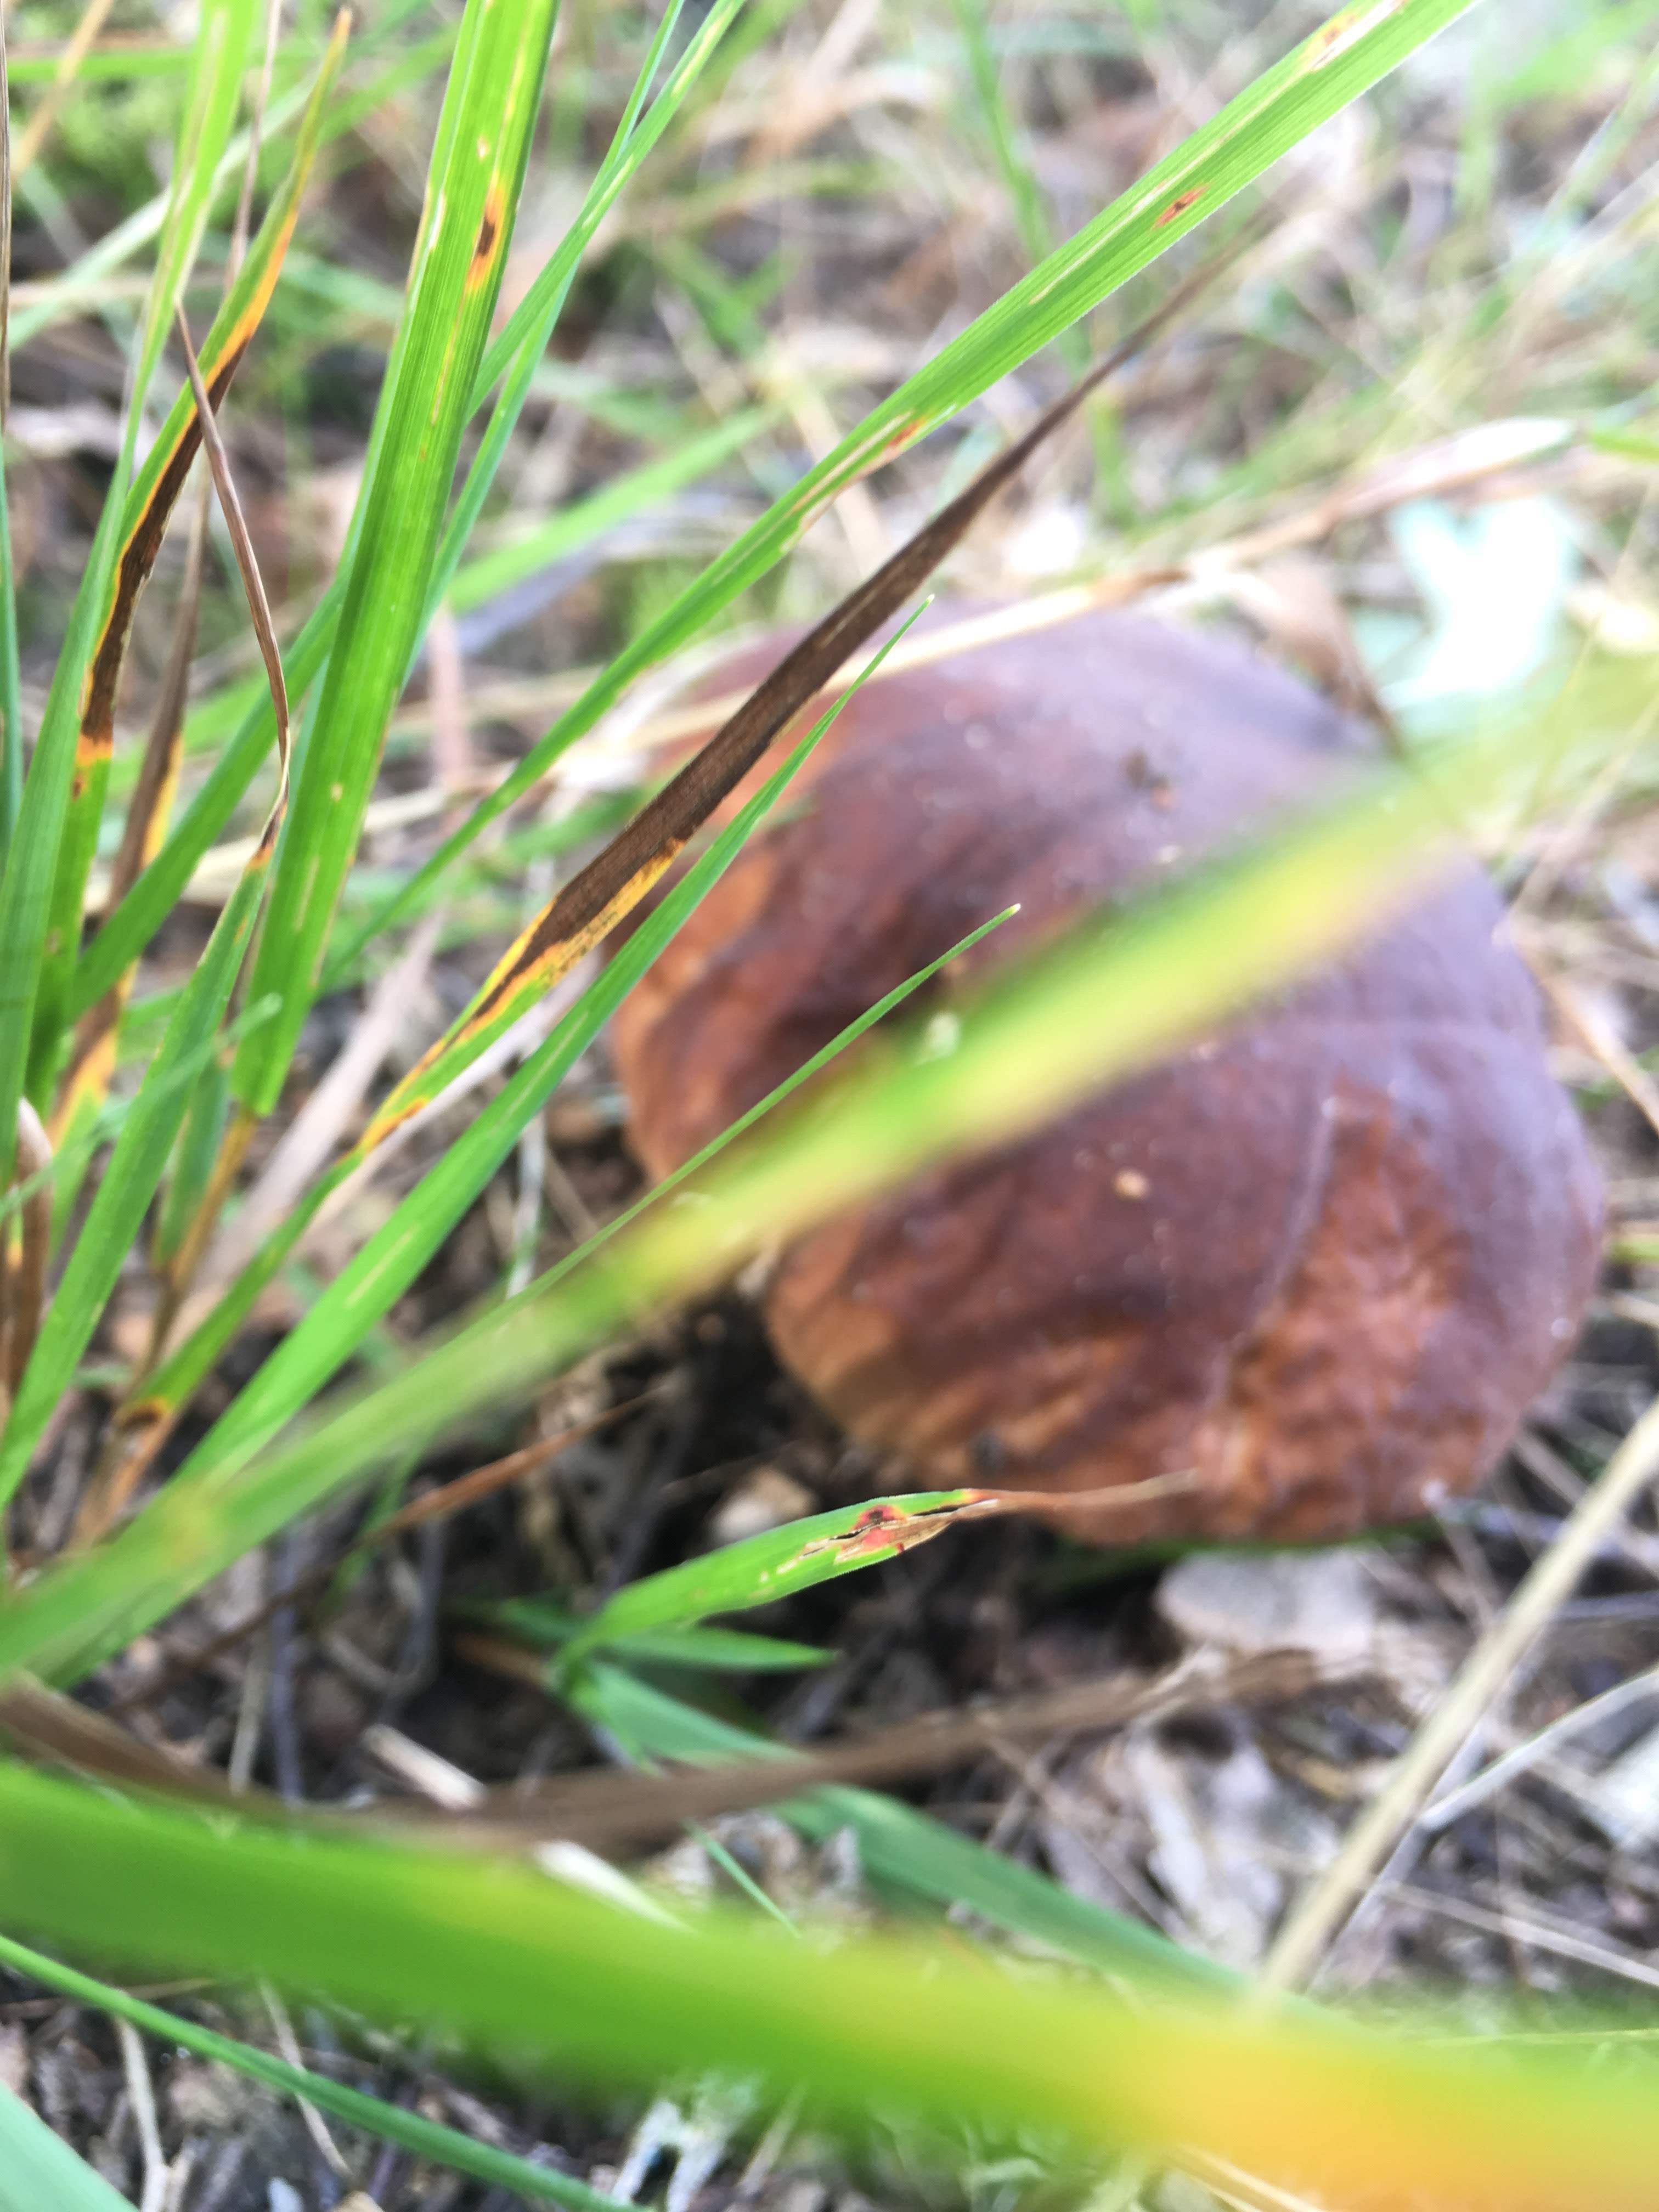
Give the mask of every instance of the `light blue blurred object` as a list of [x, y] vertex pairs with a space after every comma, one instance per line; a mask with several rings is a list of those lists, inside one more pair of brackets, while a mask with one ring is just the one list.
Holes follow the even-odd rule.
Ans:
[[1416, 501], [1397, 510], [1389, 524], [1395, 545], [1424, 604], [1427, 632], [1384, 689], [1389, 707], [1409, 711], [1510, 694], [1539, 673], [1564, 642], [1565, 601], [1582, 566], [1569, 518], [1557, 501], [1542, 495], [1493, 502], [1462, 515], [1439, 501]]

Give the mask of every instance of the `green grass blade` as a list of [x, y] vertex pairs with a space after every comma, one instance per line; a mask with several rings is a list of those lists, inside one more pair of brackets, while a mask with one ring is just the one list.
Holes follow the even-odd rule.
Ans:
[[88, 663], [102, 623], [104, 605], [113, 573], [129, 463], [125, 456], [118, 467], [88, 556], [23, 787], [16, 830], [0, 883], [0, 1188], [9, 1181], [15, 1162], [18, 1108], [24, 1089], [36, 1003], [48, 945], [49, 911], [69, 811], [79, 720], [80, 672]]
[[620, 119], [610, 149], [574, 225], [538, 276], [479, 365], [473, 405], [481, 405], [489, 389], [529, 344], [538, 357], [581, 256], [606, 214], [678, 113], [744, 4], [744, 0], [715, 0], [641, 122], [638, 121], [649, 87], [677, 27], [682, 0], [666, 10]]
[[745, 1674], [798, 1671], [831, 1664], [836, 1655], [829, 1650], [746, 1632], [688, 1626], [642, 1632], [618, 1638], [612, 1647], [619, 1657], [638, 1663], [671, 1666], [676, 1668]]
[[[1009, 1933], [1030, 1938], [1088, 1967], [1204, 1991], [1243, 1990], [1244, 1978], [1174, 1943], [1156, 1930], [1097, 1905], [1030, 1869], [993, 1852], [939, 1821], [878, 1792], [836, 1784], [786, 1802], [775, 1808], [811, 1841], [824, 1842], [841, 1829], [850, 1827], [857, 1837], [861, 1863], [873, 1878], [902, 1894], [945, 1908], [960, 1905]], [[560, 1686], [561, 1694], [589, 1720], [611, 1730], [635, 1759], [720, 1764], [744, 1758], [790, 1759], [797, 1751], [696, 1708], [599, 1659]]]
[[0, 2087], [0, 2212], [131, 2212], [128, 2202], [88, 2166], [9, 2087]]
[[724, 1130], [531, 1284], [520, 1294], [524, 1300], [534, 1299], [575, 1269], [587, 1263], [603, 1246], [705, 1167], [750, 1128], [775, 1111], [787, 1099], [940, 972], [1011, 918], [1018, 909], [1012, 906], [971, 932], [945, 952], [888, 993]]
[[3, 876], [18, 819], [24, 770], [15, 595], [3, 438], [9, 422], [11, 386], [11, 343], [10, 337], [13, 189], [9, 118], [10, 95], [4, 11], [0, 4], [0, 872]]
[[185, 1814], [126, 1803], [11, 1765], [0, 1770], [0, 1880], [31, 1925], [84, 1953], [179, 1971], [261, 1976], [309, 1996], [320, 1989], [378, 2017], [437, 2022], [494, 2056], [598, 2082], [653, 2085], [690, 2067], [757, 2075], [775, 2091], [810, 2090], [816, 2112], [863, 2126], [873, 2108], [981, 2130], [1051, 2132], [1085, 2160], [1127, 2150], [1168, 2162], [1209, 2156], [1333, 2202], [1409, 2202], [1440, 2211], [1525, 2204], [1530, 2212], [1646, 2212], [1659, 2160], [1659, 2104], [1607, 2069], [1600, 2053], [1444, 2034], [1428, 2045], [1421, 2021], [1385, 2035], [1339, 2020], [1187, 1998], [994, 1970], [941, 1942], [840, 1936], [834, 1947], [793, 1942], [768, 1923], [730, 1913], [702, 1912], [675, 1929], [520, 1867], [326, 1836], [221, 1827]]
[[[790, 1671], [828, 1664], [836, 1656], [828, 1650], [746, 1632], [690, 1626], [641, 1631], [612, 1639], [610, 1648], [619, 1657], [632, 1661], [724, 1672]], [[584, 1627], [581, 1619], [555, 1599], [512, 1599], [466, 1608], [466, 1617], [501, 1629], [519, 1640], [542, 1650], [562, 1650]]]
[[640, 635], [374, 917], [368, 933], [387, 927], [422, 898], [481, 832], [538, 783], [556, 760], [613, 706], [638, 674], [685, 644], [783, 556], [842, 489], [939, 426], [1063, 331], [1474, 3], [1470, 0], [1357, 0], [1244, 90], [1086, 227], [1057, 249], [871, 413]]
[[324, 947], [359, 838], [387, 726], [418, 638], [477, 369], [488, 337], [542, 91], [556, 0], [525, 0], [512, 8], [470, 0], [442, 116], [401, 325], [382, 392], [334, 643], [273, 874], [268, 919], [256, 954], [251, 990], [280, 1000], [277, 1019], [244, 1045], [232, 1073], [233, 1095], [246, 1111], [262, 1115], [275, 1103], [319, 979]]
[[913, 1493], [869, 1500], [802, 1519], [719, 1548], [633, 1583], [613, 1595], [572, 1639], [563, 1656], [568, 1666], [628, 1637], [648, 1631], [690, 1626], [713, 1616], [778, 1601], [825, 1581], [895, 1558], [944, 1532], [957, 1511], [981, 1494], [968, 1489]]
[[0, 877], [3, 874], [21, 810], [24, 769], [15, 574], [10, 534], [9, 507], [3, 452], [0, 450]]
[[[1054, 240], [1042, 189], [1019, 146], [1015, 124], [1004, 94], [990, 36], [986, 0], [953, 0], [976, 102], [1029, 261], [1038, 264], [1051, 252]], [[1085, 334], [1074, 325], [1059, 341], [1071, 374], [1077, 375], [1087, 363], [1088, 348]]]
[[[9, 1938], [0, 1936], [0, 1963], [81, 2003], [118, 2018], [169, 2047], [189, 2051], [429, 2160], [533, 2200], [563, 2205], [571, 2212], [613, 2212], [617, 2201], [575, 2179], [485, 2144], [459, 2131], [301, 2068], [147, 2002]], [[60, 2191], [9, 2198], [9, 2170], [0, 2164], [0, 2212], [40, 2212], [49, 2204], [55, 2212], [107, 2212], [109, 2208], [130, 2209], [95, 2176], [90, 2177], [104, 2195], [74, 2196], [66, 2179]], [[0, 2148], [9, 2151], [7, 2107], [0, 2105]], [[49, 2138], [67, 2160], [75, 2156], [55, 2136]]]
[[459, 614], [492, 600], [623, 520], [667, 501], [713, 471], [775, 416], [775, 410], [758, 407], [742, 410], [687, 444], [618, 476], [599, 490], [527, 529], [459, 569], [447, 595], [450, 609]]
[[229, 1102], [228, 1066], [220, 1054], [210, 1058], [192, 1091], [184, 1117], [167, 1186], [151, 1242], [150, 1263], [158, 1273], [164, 1273], [183, 1246], [185, 1237], [206, 1195], [224, 1133]]
[[258, 0], [219, 0], [219, 4], [202, 9], [157, 260], [146, 306], [135, 382], [138, 392], [147, 392], [161, 357], [172, 319], [198, 253], [218, 186], [218, 172], [234, 131], [253, 35], [258, 19]]

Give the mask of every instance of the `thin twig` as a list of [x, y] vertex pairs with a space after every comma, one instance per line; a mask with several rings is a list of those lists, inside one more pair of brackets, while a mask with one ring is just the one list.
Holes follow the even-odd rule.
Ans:
[[326, 1165], [396, 1043], [424, 987], [438, 938], [438, 917], [430, 915], [416, 928], [404, 951], [379, 981], [341, 1049], [281, 1138], [224, 1233], [216, 1242], [196, 1285], [200, 1296], [234, 1279], [270, 1234], [301, 1200], [313, 1177]]
[[143, 2043], [131, 2022], [118, 2017], [113, 2023], [122, 2057], [124, 2075], [140, 2147], [143, 2172], [139, 2212], [161, 2212], [166, 2200], [171, 2177], [161, 2140], [153, 2084]]
[[1656, 1133], [1659, 1134], [1659, 1086], [1623, 1042], [1606, 1016], [1541, 957], [1535, 944], [1518, 939], [1536, 980], [1596, 1060], [1605, 1068]]
[[203, 380], [182, 307], [177, 315], [177, 329], [198, 411], [203, 442], [236, 557], [261, 656], [266, 670], [276, 719], [280, 778], [279, 806], [286, 793], [290, 750], [289, 705], [281, 654], [265, 589], [210, 393]]
[[266, 40], [261, 70], [250, 108], [246, 155], [227, 258], [224, 290], [228, 294], [242, 266], [251, 228], [252, 207], [256, 187], [264, 119], [270, 95], [281, 26], [282, 0], [268, 0], [266, 16]]
[[[823, 1752], [798, 1755], [757, 1738], [757, 1756], [722, 1765], [677, 1768], [662, 1773], [589, 1770], [533, 1786], [491, 1790], [465, 1818], [436, 1816], [420, 1805], [382, 1802], [359, 1812], [294, 1805], [268, 1790], [234, 1790], [225, 1776], [135, 1740], [108, 1718], [21, 1676], [0, 1691], [0, 1731], [28, 1756], [109, 1783], [290, 1826], [297, 1820], [341, 1834], [380, 1825], [449, 1847], [495, 1852], [532, 1850], [555, 1839], [605, 1853], [673, 1832], [685, 1823], [789, 1798], [827, 1785], [891, 1781], [951, 1769], [1013, 1737], [1087, 1734], [1231, 1705], [1277, 1705], [1358, 1677], [1322, 1668], [1305, 1652], [1283, 1651], [1219, 1663], [1206, 1654], [1155, 1674], [1124, 1674], [963, 1712], [949, 1709], [846, 1741]], [[478, 1635], [458, 1639], [461, 1656], [545, 1687], [546, 1662], [522, 1647]]]
[[[351, 2177], [349, 2166], [317, 2107], [298, 2094], [295, 2100], [303, 2124], [330, 2172], [340, 2179], [349, 2181]], [[263, 1980], [259, 1987], [281, 2057], [295, 2071], [307, 2070], [304, 2058], [289, 2015], [274, 1987]]]
[[[603, 1852], [672, 1832], [684, 1822], [787, 1798], [830, 1784], [885, 1783], [946, 1770], [994, 1749], [1002, 1739], [1086, 1733], [1223, 1705], [1289, 1703], [1336, 1679], [1306, 1653], [1283, 1650], [1218, 1665], [1208, 1654], [1153, 1675], [1125, 1674], [984, 1707], [925, 1715], [810, 1754], [749, 1759], [731, 1765], [682, 1769], [661, 1774], [590, 1771], [536, 1785], [491, 1791], [472, 1820], [441, 1825], [442, 1841], [500, 1849], [527, 1845], [554, 1834]], [[471, 1634], [457, 1639], [459, 1656], [544, 1687], [547, 1662], [538, 1655], [495, 1638]]]
[[1659, 1667], [1652, 1667], [1574, 1707], [1498, 1756], [1462, 1784], [1434, 1802], [1422, 1814], [1420, 1825], [1430, 1832], [1438, 1832], [1548, 1757], [1562, 1741], [1587, 1726], [1610, 1718], [1630, 1704], [1659, 1696]]
[[1340, 1853], [1284, 1925], [1261, 1972], [1261, 1986], [1270, 1990], [1289, 1990], [1304, 1983], [1347, 1920], [1395, 1844], [1410, 1828], [1448, 1768], [1480, 1723], [1530, 1645], [1569, 1596], [1608, 1535], [1659, 1471], [1659, 1401], [1635, 1425], [1601, 1477], [1564, 1525], [1554, 1545], [1537, 1560], [1395, 1767], [1378, 1796], [1349, 1833]]

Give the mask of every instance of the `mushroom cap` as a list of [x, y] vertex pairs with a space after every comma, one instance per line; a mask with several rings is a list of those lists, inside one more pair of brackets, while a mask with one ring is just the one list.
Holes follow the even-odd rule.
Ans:
[[[857, 1438], [934, 1482], [1079, 1493], [1049, 1515], [1069, 1533], [1103, 1543], [1180, 1536], [1317, 1540], [1409, 1518], [1482, 1478], [1572, 1342], [1595, 1280], [1601, 1230], [1600, 1183], [1575, 1112], [1548, 1070], [1534, 987], [1502, 936], [1503, 908], [1481, 871], [1458, 862], [1416, 903], [1332, 967], [1146, 1075], [1100, 1093], [1031, 1137], [939, 1170], [804, 1235], [782, 1254], [765, 1291], [766, 1322], [779, 1354]], [[1103, 611], [889, 678], [854, 696], [773, 824], [751, 842], [623, 1006], [613, 1032], [635, 1150], [656, 1175], [678, 1164], [885, 993], [1012, 901], [1022, 911], [941, 979], [945, 1000], [1079, 917], [1168, 879], [1310, 799], [1373, 746], [1314, 691], [1223, 638]], [[1185, 1481], [1156, 1500], [1092, 1497], [1161, 1474]]]

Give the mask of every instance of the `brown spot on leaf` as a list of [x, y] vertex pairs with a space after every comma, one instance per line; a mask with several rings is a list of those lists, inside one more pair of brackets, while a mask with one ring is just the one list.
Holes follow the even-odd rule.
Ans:
[[1191, 187], [1176, 197], [1155, 219], [1153, 228], [1164, 227], [1194, 205], [1208, 189], [1207, 185], [1200, 184]]
[[1372, 6], [1345, 9], [1333, 17], [1310, 36], [1304, 51], [1304, 64], [1309, 70], [1324, 67], [1348, 48], [1382, 18], [1397, 11], [1398, 0], [1378, 0]]
[[492, 187], [487, 198], [473, 251], [467, 282], [469, 289], [482, 282], [490, 267], [501, 233], [504, 213], [504, 198], [499, 188]]

